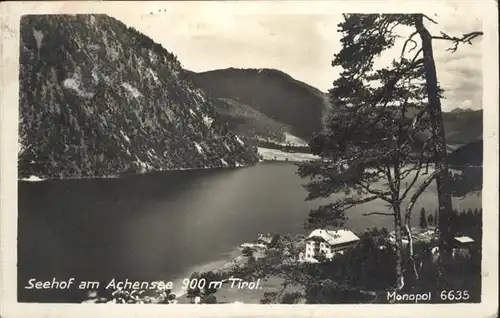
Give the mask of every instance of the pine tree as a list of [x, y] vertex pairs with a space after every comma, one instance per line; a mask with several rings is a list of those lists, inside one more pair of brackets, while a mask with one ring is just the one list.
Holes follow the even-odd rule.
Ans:
[[[343, 46], [339, 53], [335, 55], [332, 65], [343, 67], [341, 77], [334, 82], [334, 86], [329, 92], [333, 110], [326, 122], [325, 129], [311, 141], [311, 150], [323, 159], [299, 165], [299, 175], [313, 180], [305, 186], [309, 193], [308, 200], [327, 197], [334, 193], [344, 193], [343, 198], [311, 211], [308, 222], [316, 227], [325, 225], [342, 226], [345, 219], [344, 212], [355, 205], [378, 200], [386, 201], [391, 212], [371, 212], [366, 215], [388, 215], [393, 217], [396, 241], [397, 261], [395, 265], [398, 278], [396, 283], [397, 289], [403, 288], [402, 251], [402, 235], [405, 230], [411, 241], [410, 219], [411, 211], [416, 201], [433, 179], [432, 175], [419, 184], [419, 176], [431, 159], [432, 143], [421, 140], [416, 136], [426, 130], [429, 124], [426, 112], [423, 60], [401, 58], [385, 68], [373, 70], [373, 56], [393, 45], [396, 35], [381, 36], [377, 33], [364, 32], [367, 30], [389, 28], [397, 25], [402, 17], [382, 19], [377, 15], [346, 15], [345, 22], [338, 24], [344, 35], [342, 40]], [[411, 189], [418, 185], [406, 209], [402, 209], [401, 202], [408, 197]], [[373, 188], [373, 184], [384, 180], [388, 182], [385, 188]], [[378, 87], [374, 82], [382, 83]]]
[[428, 226], [427, 220], [426, 213], [424, 208], [422, 208], [420, 212], [420, 228], [422, 229], [426, 229]]
[[473, 32], [464, 34], [462, 38], [452, 37], [442, 32], [440, 36], [432, 36], [424, 25], [424, 19], [434, 23], [435, 21], [423, 14], [413, 15], [414, 20], [412, 24], [416, 30], [410, 38], [414, 35], [419, 34], [422, 44], [421, 52], [423, 52], [427, 91], [429, 104], [429, 114], [431, 118], [432, 137], [435, 139], [435, 157], [436, 181], [438, 193], [439, 218], [440, 240], [441, 254], [446, 260], [450, 258], [451, 254], [452, 241], [450, 225], [450, 219], [452, 211], [452, 191], [450, 183], [450, 174], [447, 162], [446, 142], [444, 132], [444, 126], [442, 114], [436, 70], [433, 54], [432, 39], [445, 40], [454, 42], [454, 47], [450, 49], [454, 53], [460, 43], [471, 43], [471, 40], [483, 34], [482, 32]]
[[[446, 159], [446, 151], [440, 101], [442, 91], [438, 87], [431, 42], [433, 38], [423, 24], [424, 19], [433, 20], [422, 14], [345, 14], [343, 22], [338, 25], [342, 35], [340, 52], [333, 57], [332, 66], [343, 68], [339, 79], [335, 80], [333, 89], [329, 91], [332, 113], [326, 121], [324, 131], [313, 138], [311, 145], [312, 152], [321, 156], [322, 160], [299, 165], [299, 175], [310, 178], [311, 182], [305, 186], [309, 193], [308, 200], [326, 198], [335, 193], [344, 193], [344, 198], [310, 211], [309, 223], [316, 226], [341, 225], [345, 220], [344, 212], [355, 205], [378, 200], [387, 202], [392, 212], [373, 212], [368, 214], [391, 215], [394, 219], [397, 253], [396, 271], [398, 278], [397, 287], [401, 288], [403, 284], [401, 265], [402, 230], [406, 230], [411, 241], [410, 221], [412, 209], [417, 199], [432, 181], [437, 180], [438, 190], [439, 221], [443, 247], [449, 239], [450, 233], [447, 214], [451, 213], [451, 191], [448, 183], [449, 175]], [[397, 26], [412, 27], [415, 31], [405, 42], [400, 60], [396, 60], [387, 68], [373, 70], [375, 58], [393, 46], [398, 35], [393, 31]], [[404, 222], [400, 204], [411, 187], [415, 185], [422, 168], [429, 163], [429, 156], [436, 166], [435, 170], [419, 184], [404, 213]], [[415, 43], [414, 56], [405, 58], [407, 43]], [[441, 39], [453, 41], [455, 46], [471, 38], [456, 39], [443, 34]], [[371, 185], [382, 180], [387, 180], [387, 188], [375, 189]], [[411, 39], [418, 34], [421, 38], [423, 47], [415, 51], [417, 44]], [[416, 135], [424, 130], [431, 133], [427, 140], [418, 139]], [[404, 188], [400, 182], [411, 175], [410, 187]], [[413, 247], [410, 241], [409, 257], [412, 261]], [[371, 85], [375, 80], [380, 85]]]
[[435, 220], [433, 216], [433, 214], [429, 214], [427, 218], [427, 221], [429, 225], [435, 225]]

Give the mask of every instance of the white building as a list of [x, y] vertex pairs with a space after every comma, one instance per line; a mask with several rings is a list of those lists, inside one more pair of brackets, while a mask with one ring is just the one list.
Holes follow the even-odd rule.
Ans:
[[301, 253], [300, 260], [305, 262], [316, 263], [319, 261], [315, 257], [322, 254], [330, 260], [336, 253], [342, 253], [354, 245], [360, 239], [352, 231], [345, 229], [334, 230], [314, 229], [306, 239], [306, 244], [305, 253]]

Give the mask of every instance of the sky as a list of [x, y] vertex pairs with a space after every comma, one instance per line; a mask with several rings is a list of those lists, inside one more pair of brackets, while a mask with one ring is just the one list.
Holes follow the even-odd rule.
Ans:
[[[111, 14], [128, 25], [132, 26], [163, 45], [167, 50], [176, 54], [184, 68], [198, 72], [231, 67], [240, 68], [271, 68], [280, 70], [294, 77], [325, 92], [330, 89], [340, 70], [331, 66], [333, 55], [340, 50], [340, 35], [337, 31], [337, 25], [342, 19], [342, 15], [336, 12], [324, 13], [253, 13], [240, 10], [219, 10], [216, 15], [207, 10], [183, 10], [179, 4], [176, 9], [160, 7], [132, 14], [129, 10], [126, 14]], [[434, 40], [434, 52], [439, 82], [445, 93], [442, 102], [443, 110], [449, 111], [457, 107], [477, 109], [482, 108], [482, 45], [480, 37], [471, 45], [463, 44], [455, 54], [445, 50], [452, 44], [447, 41]], [[427, 23], [432, 34], [439, 35], [440, 31], [456, 36], [472, 31], [482, 31], [482, 23], [479, 17], [465, 10], [452, 9], [438, 14], [429, 15], [439, 24]], [[395, 58], [399, 58], [403, 42], [401, 39], [393, 49], [385, 53], [375, 65], [382, 66]], [[402, 36], [409, 35], [409, 31], [405, 29], [398, 30]]]

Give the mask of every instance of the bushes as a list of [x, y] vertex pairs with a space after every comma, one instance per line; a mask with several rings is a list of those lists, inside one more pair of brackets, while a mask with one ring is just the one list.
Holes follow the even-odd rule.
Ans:
[[244, 247], [242, 250], [242, 255], [247, 256], [252, 256], [253, 254], [253, 252], [251, 248], [249, 247]]
[[[200, 297], [201, 303], [213, 304], [217, 302], [215, 294], [220, 286], [217, 284], [209, 284], [212, 282], [219, 282], [225, 278], [224, 274], [217, 272], [210, 271], [206, 272], [195, 272], [191, 275], [190, 280], [190, 284], [197, 285], [193, 288], [189, 287], [187, 290], [187, 296], [193, 304], [196, 297]], [[199, 283], [203, 280], [203, 284]], [[195, 281], [197, 283], [191, 283]], [[200, 284], [202, 286], [200, 289]]]
[[428, 220], [426, 216], [426, 213], [424, 208], [422, 208], [420, 212], [420, 228], [423, 229], [427, 228], [428, 226]]
[[[456, 235], [462, 235], [469, 236], [476, 241], [479, 242], [481, 241], [482, 233], [482, 208], [477, 208], [473, 209], [469, 208], [470, 209], [459, 211], [456, 208], [453, 212], [450, 219], [450, 224], [452, 232]], [[434, 211], [434, 213], [427, 213], [423, 207], [420, 213], [420, 227], [425, 228], [430, 225], [431, 226], [438, 226], [436, 215], [437, 217], [437, 211]]]

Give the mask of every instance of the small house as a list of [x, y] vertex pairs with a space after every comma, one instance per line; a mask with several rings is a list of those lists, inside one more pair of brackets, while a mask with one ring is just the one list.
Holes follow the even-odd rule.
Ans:
[[467, 248], [474, 244], [475, 242], [473, 239], [467, 236], [456, 236], [458, 237], [454, 237], [453, 244], [454, 242], [454, 247], [459, 248]]
[[336, 253], [343, 253], [359, 241], [359, 238], [352, 231], [345, 229], [332, 230], [318, 229], [314, 229], [306, 239], [305, 253], [301, 254], [301, 260], [306, 262], [315, 263], [319, 261], [315, 258], [319, 255], [322, 255], [328, 259], [331, 259]]
[[261, 258], [265, 256], [267, 252], [267, 246], [263, 244], [259, 243], [243, 243], [240, 247], [244, 256], [251, 256], [255, 258]]
[[475, 241], [471, 238], [467, 236], [458, 236], [453, 238], [453, 244], [452, 257], [455, 261], [458, 260], [466, 261], [470, 259], [472, 255], [471, 254], [472, 249], [470, 248], [475, 245]]

